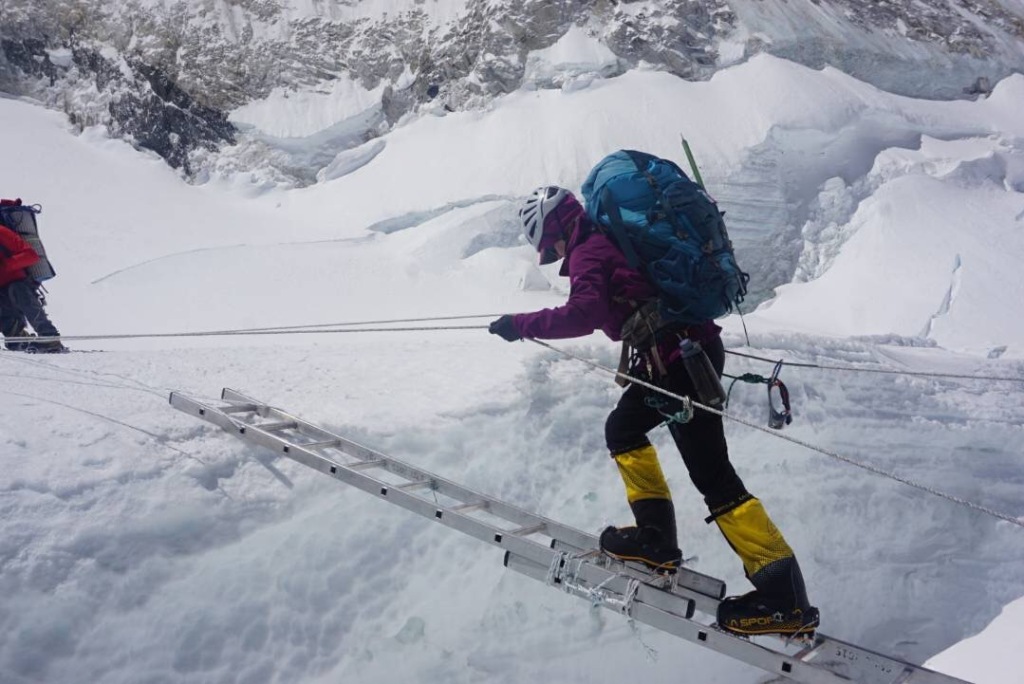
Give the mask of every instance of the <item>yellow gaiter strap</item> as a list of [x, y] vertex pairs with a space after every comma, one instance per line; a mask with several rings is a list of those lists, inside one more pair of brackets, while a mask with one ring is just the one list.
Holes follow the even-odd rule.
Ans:
[[769, 564], [794, 555], [792, 550], [769, 517], [758, 499], [752, 498], [739, 506], [719, 516], [715, 520], [723, 534], [742, 560], [746, 574], [750, 577]]
[[638, 500], [647, 499], [671, 499], [671, 495], [659, 462], [656, 451], [653, 446], [649, 445], [613, 456], [618, 467], [620, 475], [625, 485], [627, 500], [631, 503]]

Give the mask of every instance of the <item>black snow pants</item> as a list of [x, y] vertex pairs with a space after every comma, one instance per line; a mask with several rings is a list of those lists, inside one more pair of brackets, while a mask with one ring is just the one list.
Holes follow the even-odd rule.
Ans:
[[[726, 504], [744, 499], [748, 496], [743, 483], [730, 464], [722, 417], [696, 408], [695, 415], [686, 423], [670, 422], [669, 429], [694, 485], [703, 496], [709, 509], [713, 511]], [[680, 410], [680, 402], [633, 383], [627, 388], [606, 420], [606, 443], [613, 456], [649, 445], [648, 432], [666, 420], [665, 414], [673, 415]], [[668, 366], [666, 376], [655, 381], [657, 385], [675, 394], [696, 397], [695, 389], [681, 360], [677, 360]], [[725, 351], [720, 338], [716, 337], [702, 346], [720, 377], [724, 367]]]

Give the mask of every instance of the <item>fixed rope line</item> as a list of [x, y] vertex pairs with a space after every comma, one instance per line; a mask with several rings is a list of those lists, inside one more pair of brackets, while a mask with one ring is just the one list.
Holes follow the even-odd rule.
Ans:
[[[137, 339], [174, 338], [231, 336], [250, 336], [273, 335], [349, 333], [368, 332], [401, 332], [487, 329], [488, 326], [478, 325], [467, 325], [463, 326], [430, 326], [332, 329], [321, 330], [311, 329], [273, 329], [229, 330], [167, 333], [124, 334], [62, 336], [14, 337], [5, 338], [8, 342], [29, 341], [42, 342], [58, 340], [71, 341]], [[355, 323], [348, 325], [362, 325]]]
[[476, 318], [495, 318], [503, 315], [499, 313], [482, 314], [424, 317], [416, 318], [388, 319], [361, 321], [295, 325], [289, 326], [276, 326], [256, 328], [245, 328], [225, 332], [249, 332], [282, 331], [308, 329], [370, 325], [387, 325], [399, 323], [413, 323], [456, 320]]
[[[898, 370], [873, 368], [860, 368], [849, 366], [842, 366], [801, 362], [785, 361], [786, 366], [826, 370], [887, 374], [923, 377], [999, 381], [1020, 382], [1024, 383], [1024, 377], [978, 375]], [[734, 350], [725, 350], [728, 354], [775, 364], [780, 360], [739, 352]]]
[[1024, 529], [1024, 520], [1014, 517], [919, 483], [872, 465], [832, 452], [800, 439], [789, 436], [739, 417], [694, 401], [690, 398], [673, 393], [650, 383], [582, 357], [539, 340], [526, 338], [537, 344], [562, 355], [584, 363], [592, 368], [606, 372], [657, 392], [668, 397], [682, 401], [685, 407], [695, 407], [763, 432], [772, 437], [781, 439], [837, 460], [944, 499], [951, 502], [1015, 525]]
[[[491, 313], [434, 317], [390, 319], [251, 328], [191, 332], [62, 336], [38, 336], [6, 337], [7, 342], [83, 341], [174, 338], [229, 336], [308, 334], [330, 334], [360, 332], [401, 332], [487, 329], [483, 325], [364, 328], [359, 326], [458, 320], [476, 318], [492, 318], [500, 315]], [[961, 374], [896, 370], [820, 364], [787, 361], [786, 365], [796, 367], [827, 370], [956, 379], [1019, 382], [1024, 383], [1024, 377]], [[733, 355], [775, 364], [778, 360], [726, 349], [726, 353]], [[351, 327], [355, 329], [338, 329]]]

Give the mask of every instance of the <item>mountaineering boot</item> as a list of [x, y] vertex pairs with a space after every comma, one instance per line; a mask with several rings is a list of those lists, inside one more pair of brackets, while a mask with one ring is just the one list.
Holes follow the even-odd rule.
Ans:
[[609, 525], [600, 536], [600, 546], [603, 552], [614, 558], [624, 561], [636, 561], [642, 563], [655, 572], [667, 574], [675, 574], [681, 562], [682, 555], [680, 548], [667, 545], [656, 528], [644, 527], [625, 527], [617, 528]]
[[[15, 341], [11, 341], [5, 342], [6, 349], [10, 351], [27, 352], [33, 351], [33, 346], [34, 342], [31, 340], [19, 340]], [[18, 337], [33, 337], [35, 336], [28, 333], [23, 333]]]
[[728, 597], [719, 604], [717, 620], [720, 627], [732, 633], [749, 636], [771, 634], [785, 637], [802, 636], [813, 636], [820, 620], [818, 609], [812, 605], [804, 609], [775, 604], [765, 600], [757, 590], [741, 596]]
[[61, 340], [49, 340], [45, 341], [31, 341], [27, 343], [25, 351], [32, 353], [44, 353], [48, 354], [57, 353], [65, 353], [71, 351], [62, 344]]
[[792, 550], [765, 511], [760, 501], [749, 494], [739, 500], [738, 504], [724, 511], [713, 511], [715, 521], [726, 538], [743, 562], [745, 573], [756, 589], [742, 596], [725, 598], [719, 605], [717, 617], [718, 625], [725, 630], [742, 635], [769, 634], [793, 636], [813, 633], [820, 622], [818, 609], [810, 605], [801, 571]]
[[3, 331], [6, 349], [10, 351], [22, 351], [26, 352], [31, 350], [32, 340], [26, 340], [6, 341], [6, 338], [12, 338], [35, 337], [31, 334], [22, 326], [18, 326], [16, 329]]
[[772, 634], [786, 636], [813, 635], [820, 621], [819, 609], [809, 604], [801, 575], [795, 556], [778, 562], [780, 566], [777, 579], [790, 581], [791, 587], [788, 593], [774, 593], [767, 590], [757, 589], [744, 595], [725, 598], [719, 605], [717, 615], [718, 625], [729, 632], [746, 635]]
[[607, 554], [620, 560], [640, 562], [656, 571], [670, 574], [674, 573], [680, 564], [682, 555], [677, 543], [674, 505], [670, 499], [643, 499], [631, 503], [637, 525], [619, 528], [608, 526], [600, 536], [600, 547]]
[[674, 506], [654, 448], [648, 445], [621, 454], [613, 455], [626, 488], [627, 499], [634, 514], [636, 525], [618, 528], [609, 526], [600, 535], [600, 549], [616, 559], [627, 561], [638, 561], [659, 572], [674, 573], [681, 562], [681, 552], [678, 546]]

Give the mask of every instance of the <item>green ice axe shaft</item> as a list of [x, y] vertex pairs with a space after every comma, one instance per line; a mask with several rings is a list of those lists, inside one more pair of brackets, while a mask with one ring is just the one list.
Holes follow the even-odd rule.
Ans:
[[699, 170], [696, 164], [688, 142], [682, 134], [680, 136], [682, 145], [696, 181], [702, 189], [705, 187]]

